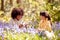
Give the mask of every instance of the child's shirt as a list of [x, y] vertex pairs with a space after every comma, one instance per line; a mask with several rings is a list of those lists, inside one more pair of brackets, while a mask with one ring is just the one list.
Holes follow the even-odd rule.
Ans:
[[49, 21], [40, 21], [39, 25], [39, 29], [49, 31], [51, 31], [51, 25]]
[[19, 25], [21, 23], [19, 21], [15, 19], [11, 19], [9, 23], [11, 25]]

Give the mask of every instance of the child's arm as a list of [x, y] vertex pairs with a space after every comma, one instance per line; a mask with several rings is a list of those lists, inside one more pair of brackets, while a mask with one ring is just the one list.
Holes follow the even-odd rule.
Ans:
[[50, 31], [51, 33], [52, 30], [50, 22], [46, 23], [48, 24], [46, 28], [46, 30]]
[[38, 30], [43, 31], [41, 30], [46, 30], [42, 27], [42, 23], [40, 21], [39, 25]]
[[19, 28], [22, 28], [24, 26], [21, 24], [20, 23]]

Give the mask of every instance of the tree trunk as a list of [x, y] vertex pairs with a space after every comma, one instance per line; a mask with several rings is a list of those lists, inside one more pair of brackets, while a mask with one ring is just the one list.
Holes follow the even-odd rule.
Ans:
[[10, 4], [13, 5], [13, 0], [10, 0]]
[[17, 0], [17, 3], [20, 3], [21, 1], [22, 0]]
[[53, 3], [55, 1], [53, 0], [48, 0], [49, 3]]
[[4, 11], [4, 0], [1, 0], [1, 10]]

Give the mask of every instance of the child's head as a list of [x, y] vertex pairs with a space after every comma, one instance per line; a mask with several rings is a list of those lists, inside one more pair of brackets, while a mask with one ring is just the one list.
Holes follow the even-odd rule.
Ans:
[[15, 19], [20, 20], [24, 14], [24, 11], [20, 8], [14, 8], [12, 11], [11, 15], [12, 19]]
[[50, 20], [51, 20], [49, 15], [45, 12], [40, 12], [40, 16], [41, 20], [47, 20], [45, 19]]

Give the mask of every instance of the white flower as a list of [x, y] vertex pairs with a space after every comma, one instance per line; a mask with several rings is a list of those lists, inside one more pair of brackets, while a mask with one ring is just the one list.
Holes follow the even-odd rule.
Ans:
[[0, 34], [1, 36], [3, 32], [3, 28], [0, 28]]
[[46, 36], [50, 39], [51, 37], [51, 40], [54, 36], [55, 37], [54, 33], [52, 32], [45, 31]]
[[60, 33], [58, 35], [60, 38]]
[[28, 28], [28, 33], [35, 34], [37, 33], [36, 29], [32, 28]]

